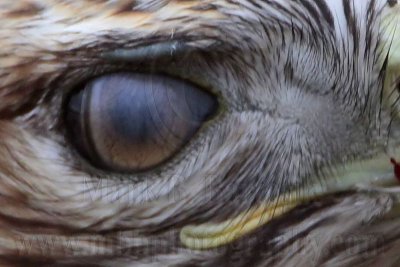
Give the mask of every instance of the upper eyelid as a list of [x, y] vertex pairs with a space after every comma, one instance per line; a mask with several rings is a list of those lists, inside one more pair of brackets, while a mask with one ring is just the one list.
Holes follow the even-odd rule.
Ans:
[[218, 51], [227, 44], [220, 40], [213, 38], [205, 37], [207, 36], [192, 38], [194, 37], [176, 36], [173, 38], [167, 39], [163, 38], [160, 40], [150, 43], [139, 45], [135, 47], [126, 47], [116, 48], [112, 50], [105, 50], [97, 57], [101, 60], [112, 62], [141, 63], [140, 62], [172, 58], [179, 56], [186, 55], [200, 51], [214, 52]]
[[[221, 43], [216, 43], [216, 40], [205, 38], [181, 38], [178, 39], [160, 40], [130, 48], [118, 48], [107, 50], [104, 49], [100, 54], [91, 58], [98, 61], [95, 65], [100, 63], [101, 66], [96, 66], [95, 71], [91, 70], [88, 74], [76, 79], [72, 76], [72, 82], [65, 85], [56, 86], [66, 88], [62, 94], [64, 103], [72, 91], [76, 90], [78, 86], [95, 77], [119, 71], [125, 71], [139, 73], [158, 73], [188, 81], [215, 95], [222, 101], [220, 92], [211, 84], [198, 78], [186, 74], [182, 76], [179, 66], [172, 70], [169, 66], [169, 59], [178, 58], [182, 58], [182, 55], [188, 55], [194, 53], [207, 51], [212, 52], [221, 47]], [[161, 59], [166, 61], [155, 69], [150, 63]], [[100, 43], [95, 47], [101, 47]], [[78, 47], [77, 51], [82, 51]], [[102, 65], [107, 67], [103, 69]]]
[[101, 58], [106, 60], [113, 61], [137, 62], [145, 60], [153, 60], [166, 57], [171, 57], [177, 54], [189, 52], [192, 48], [184, 42], [177, 40], [172, 40], [174, 41], [169, 41], [158, 43], [153, 44], [145, 46], [141, 46], [136, 48], [118, 49], [110, 52], [106, 52], [100, 55]]

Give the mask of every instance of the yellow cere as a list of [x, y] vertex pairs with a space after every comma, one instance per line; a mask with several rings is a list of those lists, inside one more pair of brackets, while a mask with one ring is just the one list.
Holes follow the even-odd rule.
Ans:
[[381, 26], [383, 29], [384, 35], [383, 37], [386, 44], [388, 44], [388, 48], [390, 45], [389, 63], [389, 68], [394, 68], [400, 71], [400, 3], [392, 7], [390, 7], [385, 10], [383, 20]]
[[390, 107], [394, 108], [398, 116], [400, 116], [400, 106], [395, 104], [398, 98], [398, 94], [393, 90], [397, 85], [400, 81], [400, 5], [398, 2], [396, 5], [385, 8], [383, 12], [383, 18], [381, 24], [381, 29], [383, 41], [382, 43], [383, 49], [387, 50], [389, 51], [388, 66], [386, 74], [384, 95], [385, 103]]
[[183, 244], [188, 248], [198, 250], [210, 249], [225, 245], [235, 240], [267, 223], [273, 218], [281, 215], [288, 211], [296, 205], [295, 198], [289, 198], [289, 199], [268, 204], [261, 205], [260, 207], [241, 214], [235, 218], [219, 224], [207, 224], [196, 226], [186, 226], [181, 230], [180, 237]]

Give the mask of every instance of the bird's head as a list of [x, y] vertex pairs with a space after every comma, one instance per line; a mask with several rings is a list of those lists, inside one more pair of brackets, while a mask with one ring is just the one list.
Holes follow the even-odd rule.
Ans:
[[265, 1], [251, 0], [186, 1], [170, 0], [65, 1], [57, 0], [3, 0], [0, 6], [0, 207], [0, 262], [7, 266], [350, 266], [357, 264], [392, 266], [400, 265], [400, 193], [396, 158], [400, 159], [400, 6], [396, 1], [376, 0]]

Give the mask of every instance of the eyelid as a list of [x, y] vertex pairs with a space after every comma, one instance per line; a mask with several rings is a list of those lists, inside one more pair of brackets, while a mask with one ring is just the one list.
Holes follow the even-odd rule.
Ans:
[[[194, 54], [200, 51], [204, 51], [203, 47], [209, 47], [209, 51], [216, 51], [219, 46], [215, 42], [215, 40], [205, 38], [201, 40], [202, 44], [199, 46], [195, 44], [197, 40], [189, 40], [187, 39], [163, 41], [156, 43], [130, 48], [123, 48], [101, 53], [100, 58], [113, 64], [122, 64], [126, 63], [129, 68], [119, 69], [119, 71], [132, 71], [144, 73], [156, 73], [163, 74], [183, 80], [189, 81], [197, 85], [207, 91], [213, 94], [220, 99], [220, 92], [210, 83], [208, 79], [188, 74], [187, 69], [179, 67], [179, 65], [174, 65], [176, 62], [171, 59], [176, 58], [183, 59], [190, 54]], [[152, 63], [158, 60], [164, 60], [163, 64], [153, 65]], [[196, 73], [202, 73], [200, 71]]]
[[192, 48], [182, 41], [178, 41], [170, 41], [144, 46], [128, 49], [118, 49], [110, 52], [106, 52], [101, 55], [102, 58], [106, 60], [115, 61], [136, 62], [146, 60], [154, 60], [160, 58], [167, 57], [171, 57], [176, 54], [183, 53], [190, 51]]

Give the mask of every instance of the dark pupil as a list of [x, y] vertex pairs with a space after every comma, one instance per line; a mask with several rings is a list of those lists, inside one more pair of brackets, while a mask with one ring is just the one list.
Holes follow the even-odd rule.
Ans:
[[96, 79], [89, 83], [83, 91], [77, 93], [71, 97], [69, 108], [68, 121], [75, 124], [73, 134], [80, 150], [89, 158], [99, 166], [120, 171], [140, 171], [157, 165], [169, 158], [181, 148], [194, 135], [204, 122], [216, 111], [217, 103], [213, 96], [187, 82], [160, 75], [130, 74], [125, 73], [105, 76]]

